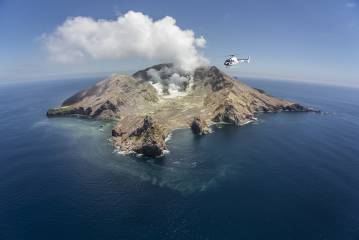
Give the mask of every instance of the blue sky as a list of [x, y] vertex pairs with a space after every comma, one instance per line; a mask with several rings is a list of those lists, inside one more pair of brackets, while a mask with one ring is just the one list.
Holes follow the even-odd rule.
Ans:
[[320, 0], [314, 1], [284, 0], [270, 1], [260, 0], [194, 1], [166, 1], [110, 0], [105, 1], [73, 0], [52, 1], [40, 0], [24, 1], [16, 0], [0, 0], [0, 81], [56, 79], [107, 74], [113, 72], [130, 72], [157, 62], [139, 59], [111, 60], [96, 60], [67, 64], [50, 61], [41, 39], [42, 34], [52, 32], [69, 17], [86, 16], [96, 19], [114, 19], [130, 10], [142, 12], [155, 20], [168, 16], [175, 18], [178, 26], [184, 29], [191, 29], [199, 36], [203, 35], [207, 41], [206, 48], [199, 50], [215, 65], [222, 67], [225, 55], [239, 52], [242, 56], [252, 55], [252, 63], [224, 71], [234, 75], [299, 80], [344, 85], [359, 86], [359, 2], [352, 0]]

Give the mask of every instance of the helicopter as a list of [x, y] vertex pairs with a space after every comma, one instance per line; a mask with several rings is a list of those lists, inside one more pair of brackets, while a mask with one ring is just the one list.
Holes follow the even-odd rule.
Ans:
[[246, 58], [240, 59], [242, 58], [237, 58], [236, 56], [232, 54], [233, 55], [229, 55], [229, 58], [225, 60], [224, 64], [226, 67], [230, 67], [241, 63], [249, 63], [250, 61], [250, 56]]

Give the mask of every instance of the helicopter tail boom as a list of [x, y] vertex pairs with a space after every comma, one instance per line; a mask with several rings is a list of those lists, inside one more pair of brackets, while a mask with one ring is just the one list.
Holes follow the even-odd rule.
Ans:
[[250, 56], [244, 59], [239, 59], [240, 63], [250, 63]]

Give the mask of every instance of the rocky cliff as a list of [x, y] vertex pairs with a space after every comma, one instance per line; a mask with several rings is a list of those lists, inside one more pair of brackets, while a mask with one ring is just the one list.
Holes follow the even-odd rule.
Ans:
[[114, 146], [126, 152], [134, 152], [153, 157], [161, 156], [166, 148], [165, 138], [173, 129], [190, 127], [195, 134], [206, 134], [210, 132], [209, 125], [214, 123], [223, 122], [232, 124], [241, 125], [253, 120], [257, 112], [278, 112], [282, 111], [307, 112], [312, 110], [293, 102], [273, 97], [258, 89], [252, 88], [238, 80], [234, 79], [222, 72], [215, 66], [198, 68], [191, 74], [180, 71], [171, 64], [160, 64], [137, 72], [131, 76], [125, 75], [113, 75], [108, 78], [85, 90], [79, 92], [64, 101], [60, 107], [49, 109], [47, 113], [47, 117], [74, 115], [98, 119], [113, 119], [117, 121], [112, 133]]

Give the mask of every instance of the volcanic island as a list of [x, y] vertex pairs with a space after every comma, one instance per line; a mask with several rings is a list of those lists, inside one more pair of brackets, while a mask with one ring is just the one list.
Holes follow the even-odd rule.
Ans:
[[194, 134], [203, 135], [211, 133], [211, 125], [225, 123], [240, 126], [255, 120], [260, 113], [275, 112], [314, 112], [315, 110], [290, 101], [274, 97], [259, 89], [250, 87], [239, 80], [231, 77], [214, 66], [199, 67], [190, 73], [183, 71], [172, 64], [160, 64], [138, 71], [132, 75], [114, 74], [107, 78], [84, 90], [78, 92], [64, 101], [59, 107], [52, 108], [47, 111], [47, 117], [74, 116], [102, 120], [109, 120], [115, 122], [112, 132], [112, 142], [114, 147], [125, 153], [135, 153], [150, 157], [161, 157], [167, 149], [166, 138], [173, 130], [181, 128], [191, 128]]

